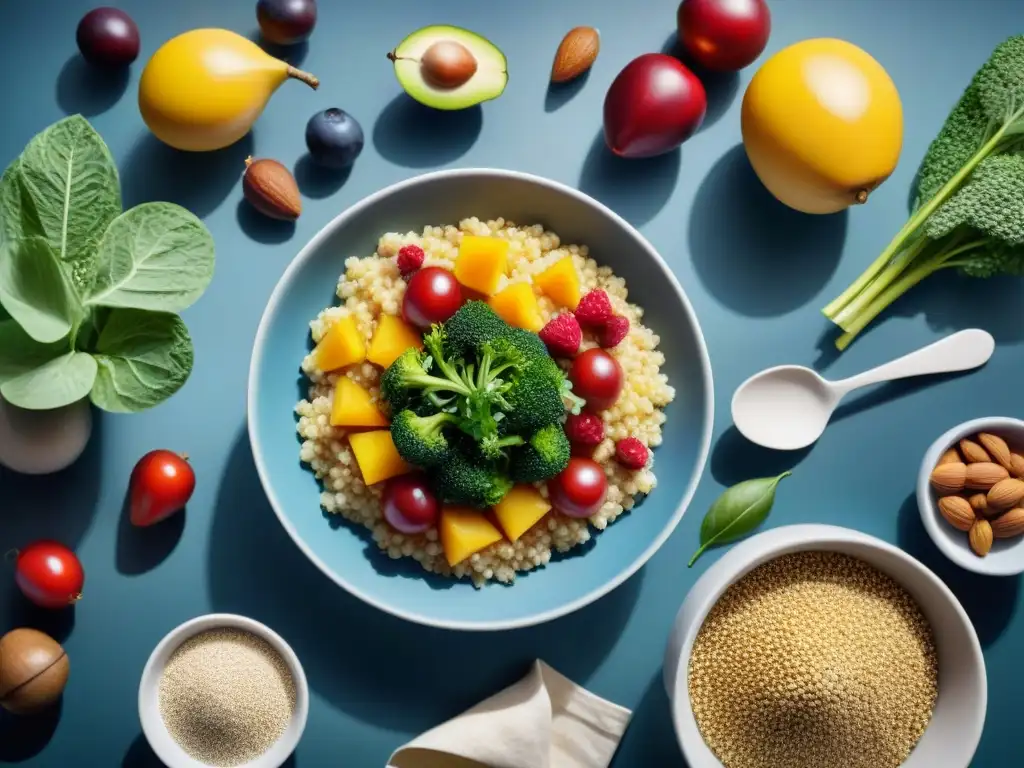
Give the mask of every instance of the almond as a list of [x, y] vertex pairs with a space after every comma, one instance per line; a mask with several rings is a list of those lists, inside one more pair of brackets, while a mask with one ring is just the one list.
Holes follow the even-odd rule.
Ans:
[[592, 27], [580, 26], [574, 28], [567, 33], [559, 45], [554, 60], [551, 73], [551, 81], [557, 83], [563, 83], [574, 79], [582, 74], [592, 66], [599, 52], [600, 40], [598, 31]]
[[940, 458], [937, 465], [952, 463], [963, 463], [960, 455], [955, 447], [946, 451]]
[[978, 462], [991, 462], [992, 459], [983, 447], [974, 441], [965, 438], [960, 441], [959, 446], [964, 458], [967, 463]]
[[933, 471], [930, 477], [930, 481], [935, 490], [944, 495], [955, 494], [962, 490], [965, 485], [967, 466], [962, 463], [949, 463], [937, 466]]
[[943, 517], [952, 525], [961, 531], [969, 531], [976, 519], [975, 513], [966, 499], [959, 496], [946, 496], [939, 499], [937, 506]]
[[1016, 507], [1024, 497], [1024, 481], [1013, 478], [1008, 478], [1000, 481], [990, 488], [987, 494], [987, 502], [990, 507], [1001, 510]]
[[1010, 510], [995, 520], [991, 522], [991, 526], [994, 537], [999, 538], [1011, 538], [1020, 535], [1024, 532], [1024, 509], [1018, 507]]
[[966, 465], [965, 487], [980, 490], [986, 491], [1002, 480], [1008, 478], [1009, 474], [1006, 469], [998, 464], [987, 462], [977, 462]]
[[246, 169], [243, 175], [243, 192], [246, 199], [256, 210], [270, 218], [287, 221], [295, 221], [301, 213], [302, 206], [300, 193], [296, 182], [290, 171], [280, 162], [270, 159], [254, 159], [250, 157], [245, 160]]
[[995, 462], [1008, 470], [1012, 469], [1011, 458], [1011, 453], [1005, 440], [995, 435], [988, 433], [981, 433], [977, 436], [978, 440]]
[[993, 510], [988, 507], [987, 496], [985, 493], [977, 493], [968, 497], [968, 502], [974, 512], [979, 515], [989, 517], [993, 514], [998, 514], [999, 510]]
[[984, 519], [979, 519], [971, 526], [969, 533], [969, 542], [971, 547], [975, 553], [982, 557], [986, 556], [992, 547], [993, 541], [993, 528], [989, 521]]
[[1024, 458], [1020, 454], [1012, 453], [1011, 456], [1011, 473], [1018, 478], [1024, 479]]

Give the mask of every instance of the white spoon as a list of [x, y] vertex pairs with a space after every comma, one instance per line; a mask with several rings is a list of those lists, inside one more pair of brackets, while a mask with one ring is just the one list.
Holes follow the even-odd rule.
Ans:
[[956, 333], [900, 358], [855, 376], [838, 381], [828, 381], [807, 367], [787, 365], [767, 369], [749, 378], [737, 388], [732, 401], [732, 415], [735, 426], [748, 440], [768, 448], [783, 450], [795, 450], [809, 446], [821, 436], [841, 399], [851, 391], [864, 386], [913, 376], [970, 370], [986, 363], [994, 352], [995, 343], [991, 334], [979, 329], [970, 329]]

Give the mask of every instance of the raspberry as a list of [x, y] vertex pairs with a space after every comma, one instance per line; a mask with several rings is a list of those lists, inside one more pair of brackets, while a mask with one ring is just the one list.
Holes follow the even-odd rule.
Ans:
[[407, 277], [421, 267], [425, 258], [425, 254], [422, 248], [416, 245], [405, 245], [399, 251], [397, 257], [397, 265], [403, 277]]
[[564, 313], [549, 321], [541, 330], [538, 335], [545, 344], [552, 356], [561, 357], [571, 357], [575, 355], [579, 348], [582, 338], [582, 332], [576, 319], [571, 313]]
[[585, 446], [596, 446], [603, 440], [605, 432], [604, 424], [600, 417], [591, 413], [583, 412], [579, 414], [569, 414], [564, 425], [564, 430], [570, 442]]
[[638, 438], [630, 437], [618, 441], [616, 444], [616, 458], [620, 464], [629, 469], [636, 470], [642, 469], [646, 466], [649, 456], [649, 450]]
[[604, 325], [613, 314], [609, 298], [605, 291], [598, 289], [589, 292], [582, 297], [575, 311], [575, 317], [581, 325], [600, 327]]
[[608, 320], [599, 333], [599, 342], [601, 347], [606, 348], [611, 348], [616, 346], [627, 336], [630, 326], [628, 319], [620, 315], [612, 315]]

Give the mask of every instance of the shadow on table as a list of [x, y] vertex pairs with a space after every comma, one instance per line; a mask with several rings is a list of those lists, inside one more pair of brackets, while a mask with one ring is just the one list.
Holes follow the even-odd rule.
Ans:
[[[145, 737], [141, 732], [133, 740], [121, 761], [121, 768], [164, 768], [164, 763], [156, 756]], [[297, 764], [294, 754], [286, 759], [280, 768], [296, 768]]]
[[707, 104], [705, 117], [697, 133], [712, 126], [728, 111], [734, 100], [739, 88], [740, 77], [738, 72], [719, 72], [708, 70], [693, 61], [683, 50], [680, 44], [677, 32], [672, 32], [662, 46], [661, 52], [679, 60], [696, 75], [705, 88]]
[[927, 534], [920, 517], [916, 494], [910, 494], [899, 509], [898, 518], [897, 542], [900, 547], [919, 560], [936, 574], [956, 596], [969, 616], [982, 646], [987, 647], [998, 639], [1011, 621], [1020, 588], [1020, 576], [1000, 577], [986, 576], [960, 568], [942, 553]]
[[[521, 678], [536, 658], [541, 658], [565, 675], [583, 685], [609, 651], [634, 608], [643, 575], [642, 570], [603, 599], [568, 616], [539, 626], [497, 633], [453, 632], [406, 622], [366, 605], [334, 584], [303, 556], [274, 516], [260, 484], [245, 430], [236, 440], [220, 485], [211, 535], [208, 589], [213, 610], [242, 613], [269, 624], [291, 644], [305, 665], [310, 686], [339, 709], [374, 726], [418, 733], [440, 723]], [[416, 664], [416, 674], [409, 674], [409, 660]]]
[[640, 766], [654, 766], [669, 768], [688, 765], [684, 759], [674, 733], [670, 705], [662, 680], [662, 670], [660, 666], [633, 713], [632, 718], [612, 761], [610, 768], [636, 768]]
[[461, 157], [476, 143], [482, 128], [483, 112], [480, 105], [453, 111], [431, 109], [421, 104], [403, 92], [399, 94], [386, 105], [375, 121], [372, 132], [372, 144], [385, 160], [408, 168], [426, 168], [444, 165]]
[[716, 162], [697, 190], [689, 220], [688, 244], [697, 275], [708, 290], [721, 304], [742, 315], [752, 317], [778, 316], [800, 308], [813, 298], [832, 277], [843, 249], [848, 221], [847, 211], [826, 215], [808, 215], [793, 210], [774, 198], [756, 176], [741, 144], [728, 151]]
[[556, 111], [570, 101], [582, 90], [590, 76], [589, 69], [573, 80], [563, 83], [549, 82], [545, 93], [544, 110], [549, 113]]
[[775, 477], [783, 472], [792, 470], [809, 455], [814, 446], [792, 451], [772, 450], [755, 444], [742, 435], [735, 426], [730, 426], [715, 443], [711, 456], [710, 463], [711, 474], [718, 483], [728, 487], [745, 480], [757, 477]]
[[77, 53], [68, 58], [60, 72], [57, 80], [55, 96], [58, 106], [66, 115], [80, 114], [86, 117], [98, 115], [112, 108], [124, 94], [129, 83], [131, 70], [127, 68], [106, 69], [89, 65], [81, 55]]
[[319, 165], [307, 152], [297, 162], [294, 168], [294, 175], [301, 193], [306, 197], [316, 199], [322, 199], [328, 197], [338, 191], [344, 184], [351, 174], [353, 166], [342, 169], [332, 169]]
[[244, 197], [237, 205], [236, 214], [236, 219], [240, 228], [251, 240], [263, 244], [278, 244], [288, 241], [294, 233], [296, 228], [295, 222], [271, 218], [261, 213]]
[[48, 744], [57, 728], [61, 717], [62, 700], [58, 700], [53, 706], [38, 714], [15, 716], [0, 709], [0, 763], [13, 763], [27, 761], [38, 755]]
[[138, 527], [131, 523], [130, 492], [126, 490], [118, 525], [115, 560], [117, 571], [123, 575], [131, 576], [145, 574], [158, 566], [171, 555], [179, 542], [184, 531], [187, 509], [182, 509], [163, 521], [146, 527]]

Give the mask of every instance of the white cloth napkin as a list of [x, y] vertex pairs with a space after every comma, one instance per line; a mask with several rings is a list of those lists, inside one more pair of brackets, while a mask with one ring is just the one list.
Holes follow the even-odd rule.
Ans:
[[422, 734], [397, 750], [390, 758], [387, 768], [607, 768], [632, 715], [631, 711], [601, 698], [572, 682], [538, 659], [524, 678], [449, 721]]

